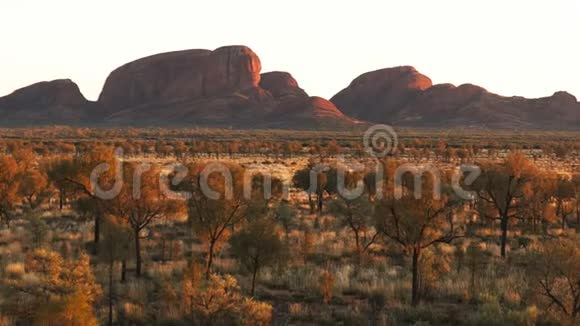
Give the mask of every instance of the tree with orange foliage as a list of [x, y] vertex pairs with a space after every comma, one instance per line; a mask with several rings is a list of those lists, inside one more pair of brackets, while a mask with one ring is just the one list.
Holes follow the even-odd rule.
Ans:
[[502, 164], [490, 164], [482, 166], [482, 173], [472, 186], [477, 193], [480, 201], [494, 211], [494, 215], [485, 217], [496, 219], [500, 221], [501, 235], [501, 257], [506, 258], [506, 247], [509, 224], [511, 220], [518, 217], [519, 213], [523, 206], [524, 200], [531, 195], [530, 187], [535, 177], [537, 177], [537, 169], [535, 165], [525, 157], [524, 153], [518, 152], [514, 152], [509, 155]]
[[555, 211], [552, 207], [551, 203], [557, 188], [558, 178], [550, 173], [539, 173], [534, 179], [533, 177], [531, 188], [535, 190], [525, 198], [525, 204], [522, 208], [527, 221], [531, 224], [532, 232], [535, 233], [538, 231], [538, 227], [540, 223], [544, 226], [555, 221], [557, 217]]
[[334, 276], [330, 271], [326, 270], [327, 271], [323, 271], [320, 277], [319, 282], [319, 289], [323, 298], [323, 303], [328, 304], [331, 302], [333, 295], [335, 281], [335, 277]]
[[202, 276], [203, 272], [201, 266], [194, 264], [191, 269], [187, 272], [182, 285], [182, 295], [184, 299], [184, 306], [186, 314], [190, 316], [191, 321], [196, 325], [231, 325], [254, 326], [263, 326], [270, 325], [272, 317], [272, 306], [266, 303], [260, 302], [253, 299], [242, 296], [237, 280], [230, 275], [226, 275], [222, 276], [213, 274], [208, 278]]
[[[204, 164], [195, 164], [190, 167], [190, 176], [184, 183], [183, 188], [191, 193], [191, 197], [188, 201], [188, 212], [189, 222], [194, 233], [207, 244], [206, 268], [205, 276], [209, 278], [215, 255], [221, 243], [225, 242], [231, 234], [229, 229], [242, 221], [245, 217], [245, 211], [247, 207], [247, 201], [243, 196], [244, 178], [245, 169], [237, 165], [219, 163], [219, 171], [211, 172], [211, 166]], [[213, 192], [216, 196], [208, 196], [209, 191]]]
[[[99, 259], [107, 264], [108, 270], [108, 317], [108, 324], [113, 326], [113, 308], [115, 299], [114, 288], [114, 280], [113, 276], [114, 264], [119, 261], [125, 262], [129, 254], [130, 246], [130, 242], [132, 238], [131, 230], [120, 221], [109, 215], [105, 217], [103, 225], [103, 235], [104, 241], [100, 241]], [[123, 278], [124, 274], [120, 277]]]
[[89, 258], [86, 254], [82, 254], [78, 259], [73, 261], [65, 260], [56, 252], [45, 249], [37, 249], [27, 254], [25, 262], [25, 271], [33, 276], [34, 282], [30, 282], [31, 277], [12, 280], [2, 280], [8, 284], [10, 300], [2, 303], [3, 312], [18, 318], [24, 324], [30, 324], [34, 322], [50, 325], [97, 325], [92, 305], [100, 299], [102, 293], [101, 286], [97, 283], [91, 268]]
[[34, 209], [38, 207], [48, 195], [48, 181], [46, 175], [41, 171], [35, 169], [30, 171], [23, 171], [21, 177], [19, 185], [19, 194], [27, 203], [30, 209]]
[[94, 223], [94, 237], [95, 251], [98, 246], [100, 234], [100, 229], [101, 219], [104, 213], [103, 201], [99, 198], [95, 192], [95, 185], [91, 183], [91, 173], [99, 166], [105, 166], [109, 168], [104, 171], [103, 170], [95, 181], [101, 189], [110, 189], [113, 187], [120, 162], [116, 159], [113, 147], [101, 145], [97, 145], [84, 155], [76, 157], [72, 160], [70, 166], [65, 165], [66, 169], [61, 169], [54, 173], [63, 172], [57, 182], [69, 184], [75, 191], [83, 195], [91, 204]]
[[[296, 188], [304, 190], [307, 194], [310, 207], [311, 215], [317, 209], [318, 213], [321, 213], [323, 208], [323, 197], [327, 189], [329, 178], [326, 167], [321, 165], [315, 165], [312, 163], [303, 169], [296, 171], [293, 177], [293, 183]], [[315, 204], [312, 198], [312, 194], [316, 194], [317, 200]]]
[[0, 157], [0, 219], [9, 227], [13, 209], [18, 197], [19, 181], [18, 179], [19, 171], [18, 165], [12, 156], [5, 155]]
[[554, 195], [556, 202], [556, 213], [561, 219], [561, 228], [564, 229], [567, 227], [567, 219], [568, 215], [574, 213], [574, 207], [573, 203], [575, 199], [575, 186], [572, 180], [565, 178], [559, 178], [557, 183], [557, 187]]
[[146, 169], [136, 164], [126, 163], [123, 166], [123, 172], [124, 184], [119, 194], [112, 199], [108, 200], [103, 200], [104, 204], [104, 208], [106, 212], [125, 222], [133, 231], [133, 236], [135, 253], [136, 271], [136, 276], [140, 277], [142, 274], [141, 240], [147, 237], [141, 233], [152, 222], [163, 217], [171, 216], [179, 212], [180, 207], [177, 201], [167, 199], [160, 184], [160, 169], [153, 167]]
[[230, 240], [231, 251], [250, 272], [252, 276], [252, 280], [250, 294], [254, 297], [257, 276], [260, 269], [266, 266], [270, 266], [283, 261], [286, 256], [285, 251], [285, 246], [278, 234], [278, 229], [274, 220], [269, 217], [259, 217], [250, 221], [244, 228], [233, 235]]
[[75, 188], [70, 182], [66, 181], [66, 176], [71, 177], [75, 167], [72, 159], [62, 159], [53, 160], [46, 162], [43, 168], [47, 175], [49, 181], [58, 192], [59, 198], [59, 209], [62, 210], [66, 201], [67, 201], [69, 195], [73, 195]]
[[32, 147], [28, 146], [17, 147], [13, 152], [12, 155], [18, 166], [21, 171], [29, 171], [33, 169], [36, 160], [36, 156], [32, 149]]
[[528, 279], [535, 290], [539, 293], [543, 303], [546, 305], [548, 310], [554, 311], [559, 315], [563, 316], [563, 319], [571, 325], [576, 325], [580, 317], [580, 238], [567, 239], [563, 238], [549, 241], [542, 247], [531, 252], [528, 257], [529, 271]]
[[576, 215], [576, 233], [580, 233], [580, 174], [574, 174], [572, 177], [572, 182], [574, 185], [574, 199]]
[[[396, 181], [391, 180], [388, 189], [397, 186], [402, 186], [403, 190], [400, 198], [391, 193], [387, 193], [384, 199], [378, 202], [375, 212], [376, 220], [376, 227], [385, 237], [401, 247], [404, 253], [412, 257], [411, 269], [412, 275], [412, 306], [418, 305], [421, 299], [419, 267], [421, 257], [424, 250], [439, 243], [449, 243], [462, 235], [461, 229], [456, 224], [453, 208], [461, 202], [453, 193], [448, 185], [442, 185], [440, 189], [436, 188], [437, 177], [431, 174], [421, 174], [421, 182], [417, 184], [409, 181], [410, 174], [405, 174], [401, 185], [395, 185]], [[421, 195], [417, 196], [415, 192], [415, 187], [421, 187]]]

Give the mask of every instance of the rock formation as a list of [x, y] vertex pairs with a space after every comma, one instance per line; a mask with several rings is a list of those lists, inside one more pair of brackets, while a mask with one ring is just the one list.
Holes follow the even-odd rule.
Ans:
[[[99, 99], [104, 111], [106, 123], [141, 125], [178, 125], [191, 126], [307, 128], [312, 127], [334, 126], [338, 124], [353, 124], [353, 120], [345, 116], [330, 102], [322, 107], [314, 105], [307, 93], [299, 87], [295, 79], [288, 72], [271, 72], [260, 75], [261, 67], [260, 59], [250, 48], [243, 46], [226, 46], [213, 51], [203, 50], [191, 50], [161, 54], [137, 60], [117, 68], [108, 78]], [[333, 113], [321, 114], [325, 109], [329, 109]]]
[[56, 124], [82, 125], [87, 124], [92, 116], [96, 112], [97, 104], [86, 100], [75, 83], [68, 79], [63, 79], [46, 82], [41, 82], [19, 89], [8, 95], [0, 98], [0, 121], [3, 126], [26, 126]]
[[574, 96], [564, 92], [558, 92], [552, 96], [538, 99], [527, 99], [520, 97], [505, 97], [495, 94], [475, 85], [466, 84], [456, 87], [450, 84], [432, 85], [431, 80], [412, 67], [405, 66], [386, 69], [366, 73], [357, 78], [347, 87], [334, 96], [331, 101], [345, 113], [355, 118], [376, 123], [387, 123], [400, 126], [445, 128], [450, 127], [522, 128], [547, 129], [580, 129], [580, 105]]
[[212, 51], [200, 49], [163, 53], [139, 59], [121, 66], [108, 76], [97, 103], [86, 100], [75, 83], [69, 80], [59, 80], [34, 84], [0, 98], [0, 125], [5, 127], [59, 124], [66, 125], [99, 126], [215, 127], [304, 129], [309, 128], [357, 128], [370, 123], [387, 123], [399, 126], [444, 128], [451, 127], [526, 128], [580, 130], [580, 104], [574, 96], [565, 92], [556, 92], [553, 96], [536, 99], [527, 99], [520, 97], [503, 97], [471, 84], [456, 86], [449, 84], [433, 85], [431, 79], [409, 66], [383, 69], [366, 73], [358, 77], [329, 101], [319, 97], [310, 96], [289, 72], [275, 71], [261, 74], [260, 58], [250, 48], [243, 46], [225, 46]]

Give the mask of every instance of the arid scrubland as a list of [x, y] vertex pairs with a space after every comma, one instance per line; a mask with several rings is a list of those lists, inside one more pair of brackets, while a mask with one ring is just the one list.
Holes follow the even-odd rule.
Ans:
[[[580, 181], [578, 134], [571, 133], [515, 133], [399, 131], [400, 141], [387, 158], [371, 158], [355, 133], [154, 129], [114, 130], [56, 128], [3, 130], [0, 145], [0, 325], [152, 325], [577, 325], [580, 321]], [[460, 173], [461, 165], [479, 167], [477, 180], [468, 180], [469, 173]], [[418, 168], [435, 167], [424, 174], [398, 173], [403, 166]], [[185, 167], [188, 173], [182, 176], [175, 164]]]

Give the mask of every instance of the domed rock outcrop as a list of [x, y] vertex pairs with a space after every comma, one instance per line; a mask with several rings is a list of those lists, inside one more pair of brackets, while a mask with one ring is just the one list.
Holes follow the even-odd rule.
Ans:
[[208, 50], [187, 50], [182, 51], [159, 54], [133, 61], [118, 68], [109, 75], [102, 90], [99, 100], [108, 113], [153, 102], [176, 101], [183, 98], [200, 97], [203, 93], [203, 71], [207, 57], [212, 52]]
[[108, 123], [142, 125], [203, 125], [245, 127], [262, 127], [283, 126], [300, 128], [308, 124], [308, 119], [324, 125], [324, 116], [332, 120], [343, 119], [347, 124], [351, 121], [330, 103], [339, 114], [317, 114], [317, 109], [310, 102], [309, 96], [288, 72], [271, 72], [260, 75], [261, 67], [260, 59], [250, 48], [243, 46], [224, 46], [213, 51], [203, 50], [188, 50], [161, 54], [137, 60], [122, 66], [111, 73], [106, 82], [99, 100], [103, 108], [104, 120]]
[[567, 92], [563, 91], [559, 91], [554, 93], [551, 97], [551, 98], [554, 102], [558, 102], [565, 105], [566, 104], [570, 104], [577, 103], [577, 98], [573, 95]]
[[359, 76], [329, 101], [319, 97], [310, 96], [289, 72], [275, 71], [261, 74], [261, 60], [249, 47], [236, 45], [221, 47], [213, 51], [200, 49], [164, 53], [146, 57], [121, 66], [109, 74], [97, 103], [86, 100], [75, 83], [66, 79], [33, 84], [0, 98], [0, 126], [28, 126], [54, 124], [88, 126], [188, 126], [254, 128], [347, 128], [372, 122], [414, 127], [433, 127], [437, 128], [462, 127], [561, 129], [580, 130], [580, 104], [574, 96], [565, 92], [556, 92], [551, 96], [534, 99], [500, 96], [475, 85], [464, 84], [457, 87], [451, 84], [432, 85], [432, 81], [409, 65], [372, 71]]
[[418, 93], [432, 86], [431, 80], [427, 77], [419, 73], [415, 68], [409, 66], [393, 67], [365, 73], [353, 80], [349, 86], [334, 96], [331, 101], [345, 113], [355, 118], [374, 121], [380, 120], [382, 116], [392, 114], [399, 108], [403, 106]]
[[238, 92], [261, 96], [261, 93], [256, 91], [259, 83], [261, 66], [259, 58], [252, 50], [244, 46], [227, 46], [212, 51], [199, 49], [165, 53], [143, 58], [124, 65], [118, 68], [109, 75], [99, 98], [99, 103], [111, 113], [124, 109], [149, 104], [164, 104], [199, 98], [230, 94]]
[[209, 96], [225, 92], [252, 90], [254, 88], [258, 87], [260, 80], [261, 63], [259, 58], [250, 48], [243, 46], [226, 46], [214, 50], [208, 57], [206, 63], [203, 77], [204, 95]]
[[341, 112], [332, 102], [317, 96], [310, 96], [301, 88], [296, 80], [290, 73], [281, 71], [275, 71], [262, 74], [260, 84], [262, 88], [274, 97], [276, 103], [271, 114], [269, 119], [271, 128], [285, 124], [294, 128], [316, 128], [321, 126], [334, 127], [339, 127], [352, 126], [361, 122], [350, 118]]
[[41, 82], [19, 89], [8, 95], [0, 98], [0, 120], [4, 126], [8, 125], [27, 126], [41, 124], [88, 124], [89, 119], [96, 110], [96, 104], [87, 100], [80, 91], [78, 85], [69, 79], [61, 79], [59, 80]]
[[290, 128], [301, 129], [324, 128], [347, 128], [362, 124], [361, 122], [351, 118], [342, 113], [333, 103], [325, 99], [315, 96], [311, 97], [306, 97], [302, 98], [292, 97], [294, 99], [289, 99], [278, 103], [269, 117], [267, 126], [271, 128]]
[[491, 93], [477, 85], [465, 84], [456, 87], [450, 84], [432, 85], [431, 80], [412, 67], [404, 66], [373, 71], [359, 76], [346, 88], [334, 96], [331, 101], [345, 113], [359, 119], [377, 123], [385, 123], [403, 126], [444, 128], [449, 127], [525, 128], [556, 129], [580, 129], [580, 105], [574, 96], [564, 92], [558, 92], [550, 97], [535, 99], [528, 99], [520, 97], [505, 97]]
[[303, 89], [299, 87], [298, 83], [291, 74], [287, 72], [276, 71], [272, 72], [265, 73], [261, 75], [260, 87], [269, 92], [273, 97], [278, 99], [283, 98], [288, 96], [303, 97], [303, 98], [308, 97], [307, 93]]
[[87, 101], [80, 91], [79, 87], [69, 79], [62, 79], [46, 82], [40, 82], [17, 90], [5, 97], [1, 98], [2, 103], [15, 106], [15, 107], [38, 106], [63, 105], [81, 105], [86, 104]]

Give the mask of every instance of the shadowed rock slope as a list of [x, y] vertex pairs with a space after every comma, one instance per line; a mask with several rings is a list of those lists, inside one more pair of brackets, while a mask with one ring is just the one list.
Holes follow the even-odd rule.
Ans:
[[404, 66], [368, 72], [358, 77], [347, 87], [334, 96], [331, 101], [346, 114], [358, 119], [379, 123], [387, 123], [399, 126], [424, 127], [464, 127], [558, 129], [580, 130], [580, 106], [575, 97], [565, 92], [558, 92], [548, 98], [528, 99], [521, 97], [506, 97], [491, 93], [480, 87], [469, 84], [457, 86], [449, 84], [432, 85], [431, 80], [412, 67]]
[[42, 125], [60, 124], [77, 125], [85, 125], [96, 117], [100, 115], [97, 103], [86, 100], [75, 83], [67, 79], [42, 82], [31, 85], [15, 91], [11, 94], [4, 97], [0, 97], [0, 124], [3, 126], [19, 126]]

